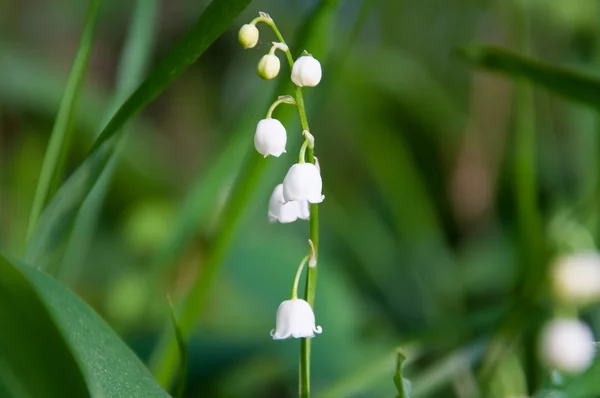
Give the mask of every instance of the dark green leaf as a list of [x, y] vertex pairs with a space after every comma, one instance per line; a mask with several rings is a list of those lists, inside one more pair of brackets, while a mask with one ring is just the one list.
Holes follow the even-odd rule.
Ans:
[[[8, 272], [17, 273], [21, 278], [26, 279], [37, 292], [45, 304], [57, 327], [62, 332], [71, 351], [79, 363], [92, 397], [168, 397], [167, 393], [161, 389], [144, 365], [139, 359], [103, 320], [89, 307], [74, 294], [48, 275], [30, 266], [19, 265], [13, 266], [4, 257], [0, 256], [0, 266]], [[54, 363], [43, 371], [54, 374], [53, 368], [69, 379], [78, 372], [62, 368]], [[26, 343], [36, 346], [38, 340], [49, 346], [55, 341], [40, 340], [40, 330], [32, 328], [36, 335]], [[24, 310], [19, 314], [9, 313], [8, 322], [14, 322], [24, 315]], [[61, 397], [82, 397], [88, 394], [76, 394], [71, 391]], [[44, 361], [47, 356], [42, 351], [36, 355], [37, 361]], [[11, 339], [1, 339], [5, 342], [19, 341], [18, 336]], [[10, 284], [10, 278], [7, 283], [3, 277], [0, 282]], [[42, 394], [33, 397], [45, 397], [48, 395]], [[6, 302], [2, 300], [0, 305]]]
[[393, 378], [396, 387], [400, 398], [410, 398], [411, 394], [411, 383], [407, 379], [403, 378], [402, 374], [403, 370], [402, 371], [403, 364], [406, 358], [402, 352], [403, 351], [397, 350], [397, 368]]
[[600, 108], [600, 79], [573, 69], [564, 68], [548, 64], [510, 52], [500, 48], [482, 45], [472, 45], [458, 50], [459, 54], [465, 59], [477, 66], [515, 78], [524, 78], [545, 88], [572, 100], [584, 103], [595, 108]]
[[36, 397], [56, 398], [89, 396], [83, 375], [61, 332], [55, 325], [51, 315], [30, 283], [8, 260], [0, 256], [0, 396], [7, 398]]

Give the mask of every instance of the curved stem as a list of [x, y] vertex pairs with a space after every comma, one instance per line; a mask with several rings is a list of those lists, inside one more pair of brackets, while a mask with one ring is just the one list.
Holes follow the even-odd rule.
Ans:
[[305, 140], [302, 145], [300, 149], [299, 156], [299, 162], [300, 164], [305, 163], [305, 153], [308, 146], [309, 148], [309, 141], [307, 140]]
[[[271, 27], [279, 40], [282, 44], [286, 44], [284, 39], [273, 20], [264, 16], [261, 16], [254, 19], [251, 23], [255, 25], [259, 22], [263, 22]], [[285, 53], [291, 70], [292, 66], [293, 68], [294, 61], [290, 51], [289, 52], [289, 48]]]
[[308, 260], [310, 256], [305, 256], [302, 260], [300, 264], [296, 273], [292, 289], [291, 300], [297, 299], [297, 290], [299, 282], [300, 277], [305, 264]]
[[289, 96], [283, 96], [281, 97], [280, 97], [272, 104], [268, 110], [266, 117], [267, 118], [271, 118], [274, 111], [277, 106], [283, 103], [285, 104], [296, 105], [296, 103], [293, 97]]

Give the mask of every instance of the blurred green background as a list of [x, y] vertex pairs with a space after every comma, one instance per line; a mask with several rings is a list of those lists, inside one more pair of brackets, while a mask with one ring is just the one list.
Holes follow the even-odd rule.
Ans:
[[[417, 397], [477, 397], [476, 371], [484, 346], [521, 298], [518, 288], [527, 269], [519, 254], [524, 241], [538, 238], [523, 235], [519, 180], [533, 167], [533, 211], [542, 218], [544, 239], [573, 233], [578, 241], [598, 238], [597, 218], [587, 203], [595, 197], [599, 122], [595, 112], [537, 89], [528, 107], [510, 80], [473, 69], [453, 52], [456, 48], [474, 42], [491, 43], [523, 53], [522, 38], [526, 37], [530, 54], [551, 63], [574, 66], [596, 74], [600, 54], [600, 4], [594, 0], [420, 0], [342, 0], [336, 1], [254, 0], [202, 57], [128, 126], [128, 134], [94, 229], [71, 251], [63, 244], [48, 268], [95, 309], [146, 361], [168, 317], [167, 293], [177, 302], [189, 289], [218, 233], [223, 207], [236, 176], [256, 154], [251, 144], [255, 126], [277, 95], [278, 82], [290, 73], [285, 62], [276, 81], [263, 81], [255, 74], [256, 65], [276, 36], [263, 24], [258, 47], [244, 51], [237, 42], [237, 29], [261, 11], [269, 12], [297, 55], [293, 37], [316, 7], [323, 7], [315, 17], [324, 18], [308, 49], [324, 67], [322, 84], [305, 90], [310, 124], [316, 140], [326, 199], [320, 207], [321, 251], [315, 313], [324, 333], [313, 340], [312, 391], [323, 397], [392, 397], [396, 347], [401, 347], [412, 360], [406, 370]], [[277, 306], [288, 297], [296, 267], [306, 250], [309, 223], [269, 224], [266, 216], [269, 196], [294, 161], [301, 139], [299, 123], [287, 116], [288, 154], [268, 161], [246, 204], [189, 345], [188, 397], [295, 397], [299, 341], [271, 341]], [[24, 248], [28, 219], [45, 150], [82, 28], [88, 2], [76, 0], [0, 0], [0, 240], [3, 251], [20, 255]], [[67, 177], [85, 156], [112, 106], [117, 70], [134, 2], [103, 0], [65, 171]], [[161, 57], [198, 17], [208, 1], [159, 1], [150, 66]], [[494, 377], [496, 397], [526, 392], [526, 370], [510, 356], [504, 363], [512, 376]], [[534, 141], [523, 155], [517, 129], [532, 128]], [[600, 327], [600, 313], [591, 309], [587, 315], [593, 327]], [[529, 25], [525, 34], [519, 21], [525, 14]]]

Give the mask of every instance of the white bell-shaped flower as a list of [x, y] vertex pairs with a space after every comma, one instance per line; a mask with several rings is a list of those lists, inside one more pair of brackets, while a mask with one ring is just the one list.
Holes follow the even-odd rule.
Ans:
[[553, 321], [548, 324], [543, 331], [541, 343], [541, 355], [547, 365], [564, 373], [573, 374], [581, 373], [590, 366], [594, 358], [596, 349], [592, 332], [586, 324], [576, 319], [563, 319]]
[[290, 223], [300, 219], [307, 220], [310, 215], [308, 201], [291, 201], [286, 203], [283, 196], [283, 184], [279, 184], [275, 188], [271, 196], [269, 204], [268, 217], [271, 222]]
[[313, 338], [315, 333], [320, 334], [322, 330], [321, 326], [316, 326], [314, 313], [310, 305], [304, 300], [296, 298], [282, 302], [278, 308], [276, 316], [276, 328], [271, 331], [271, 336], [276, 340], [286, 339], [291, 337], [298, 338]]
[[563, 301], [578, 304], [585, 304], [600, 299], [600, 254], [592, 252], [586, 252], [563, 256], [557, 260], [552, 270], [552, 283], [554, 291], [557, 297]]
[[257, 125], [254, 138], [254, 144], [257, 151], [265, 157], [269, 155], [277, 157], [286, 152], [285, 148], [286, 146], [287, 136], [285, 128], [279, 120], [271, 118], [260, 120]]
[[257, 71], [258, 75], [264, 79], [272, 79], [278, 75], [280, 68], [280, 60], [276, 55], [272, 54], [265, 54], [260, 60], [258, 64]]
[[244, 24], [241, 28], [238, 34], [238, 39], [241, 45], [246, 49], [255, 47], [258, 41], [259, 37], [259, 32], [256, 26], [252, 24]]
[[308, 163], [299, 163], [293, 165], [289, 170], [284, 179], [283, 184], [283, 194], [285, 202], [294, 201], [307, 201], [311, 203], [319, 203], [323, 201], [324, 197], [322, 194], [322, 180], [319, 170], [314, 164]]
[[320, 81], [322, 77], [322, 69], [319, 61], [309, 55], [305, 55], [296, 60], [292, 68], [291, 79], [296, 85], [301, 87], [306, 86], [312, 87], [317, 85]]

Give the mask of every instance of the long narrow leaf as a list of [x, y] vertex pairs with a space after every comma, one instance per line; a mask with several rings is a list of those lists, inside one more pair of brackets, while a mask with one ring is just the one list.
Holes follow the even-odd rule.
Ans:
[[214, 0], [207, 8], [195, 24], [152, 71], [139, 87], [123, 104], [102, 131], [93, 149], [82, 164], [59, 190], [40, 217], [40, 221], [29, 241], [25, 257], [28, 263], [34, 263], [40, 267], [44, 267], [48, 260], [50, 254], [64, 238], [81, 204], [106, 166], [107, 162], [115, 148], [116, 140], [120, 134], [116, 134], [125, 123], [153, 100], [205, 51], [208, 46], [220, 35], [221, 35], [235, 18], [251, 0]]
[[548, 64], [495, 47], [482, 45], [472, 45], [458, 50], [459, 54], [465, 59], [474, 65], [515, 78], [525, 78], [536, 84], [572, 100], [581, 102], [595, 108], [600, 108], [600, 79], [573, 69], [564, 68]]
[[61, 102], [59, 110], [54, 124], [49, 143], [43, 163], [30, 216], [28, 231], [28, 237], [32, 234], [41, 213], [51, 194], [51, 184], [61, 176], [64, 163], [70, 141], [70, 136], [73, 130], [72, 125], [87, 66], [89, 56], [93, 40], [93, 36], [97, 18], [100, 0], [91, 0], [89, 6], [82, 36]]
[[[119, 105], [134, 88], [139, 83], [148, 64], [154, 39], [154, 32], [158, 0], [137, 0], [128, 37], [122, 52], [121, 64], [120, 64], [114, 101], [115, 105]], [[113, 174], [118, 162], [118, 155], [123, 144], [121, 141], [85, 200], [78, 214], [61, 264], [59, 277], [68, 284], [75, 278], [79, 267], [90, 246], [97, 223], [101, 207], [106, 195]]]

